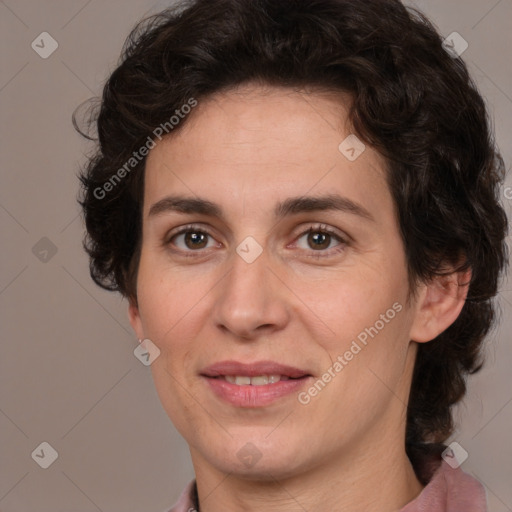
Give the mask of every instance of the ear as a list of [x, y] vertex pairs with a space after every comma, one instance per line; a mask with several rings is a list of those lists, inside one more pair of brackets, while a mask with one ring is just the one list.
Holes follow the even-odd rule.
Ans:
[[417, 311], [411, 328], [410, 339], [419, 343], [431, 341], [453, 324], [458, 317], [465, 303], [471, 278], [471, 269], [463, 272], [454, 272], [448, 275], [434, 277], [430, 282], [421, 284], [417, 299]]
[[138, 306], [135, 299], [129, 299], [128, 315], [131, 326], [135, 333], [138, 339], [141, 340], [145, 339], [142, 323]]

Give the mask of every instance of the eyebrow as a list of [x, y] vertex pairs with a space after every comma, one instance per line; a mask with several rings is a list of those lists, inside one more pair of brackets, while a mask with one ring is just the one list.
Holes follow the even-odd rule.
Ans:
[[[284, 201], [277, 204], [274, 210], [274, 215], [277, 219], [281, 219], [287, 216], [306, 212], [329, 211], [340, 211], [356, 215], [367, 220], [375, 222], [375, 219], [369, 211], [360, 204], [353, 201], [345, 197], [335, 194], [330, 194], [321, 196], [305, 196], [289, 198]], [[148, 217], [157, 216], [172, 211], [188, 214], [200, 214], [225, 220], [222, 208], [217, 204], [202, 198], [195, 198], [183, 196], [167, 196], [152, 205], [149, 211]]]

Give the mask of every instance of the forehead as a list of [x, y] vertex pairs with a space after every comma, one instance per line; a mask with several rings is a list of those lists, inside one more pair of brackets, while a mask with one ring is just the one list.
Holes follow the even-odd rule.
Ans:
[[385, 159], [369, 146], [364, 147], [352, 132], [348, 118], [350, 97], [341, 93], [300, 92], [285, 88], [248, 86], [218, 94], [200, 102], [180, 129], [166, 137], [151, 150], [146, 163], [145, 211], [146, 216], [152, 204], [172, 192], [194, 196], [209, 197], [224, 203], [229, 199], [227, 207], [241, 200], [246, 208], [264, 208], [267, 202], [274, 204], [288, 197], [336, 192], [351, 196], [354, 201], [370, 204], [374, 201], [390, 200], [385, 174]]
[[[257, 152], [252, 160], [262, 163], [268, 160], [270, 164], [276, 163], [274, 158], [281, 156], [285, 163], [301, 160], [305, 157], [314, 157], [312, 150], [318, 146], [319, 138], [329, 135], [329, 139], [339, 139], [341, 133], [350, 130], [346, 125], [350, 97], [341, 93], [295, 91], [287, 88], [252, 85], [245, 85], [233, 90], [219, 93], [200, 101], [185, 123], [183, 128], [168, 137], [166, 142], [172, 143], [174, 138], [178, 144], [188, 142], [182, 149], [186, 151], [187, 147], [202, 145], [202, 151], [194, 157], [212, 158], [221, 153], [224, 161], [227, 157], [233, 160], [240, 156], [244, 157], [241, 164], [251, 165], [252, 161], [247, 161], [247, 153], [252, 147]], [[294, 148], [293, 154], [286, 150]]]

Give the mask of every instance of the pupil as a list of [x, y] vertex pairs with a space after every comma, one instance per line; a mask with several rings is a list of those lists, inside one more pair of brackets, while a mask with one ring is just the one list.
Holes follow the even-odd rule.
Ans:
[[316, 233], [314, 234], [310, 234], [309, 238], [311, 242], [312, 241], [313, 241], [313, 245], [317, 248], [324, 248], [324, 247], [329, 245], [328, 242], [326, 244], [327, 238], [328, 240], [329, 235], [322, 233]]
[[204, 233], [200, 233], [190, 232], [185, 235], [185, 240], [188, 245], [190, 241], [192, 246], [196, 248], [200, 246], [202, 242], [204, 244], [206, 237]]

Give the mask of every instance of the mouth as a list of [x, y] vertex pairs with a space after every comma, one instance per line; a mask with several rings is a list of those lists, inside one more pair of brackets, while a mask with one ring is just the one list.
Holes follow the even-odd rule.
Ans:
[[295, 367], [283, 365], [272, 361], [266, 361], [247, 364], [234, 361], [223, 361], [205, 368], [200, 374], [206, 381], [210, 390], [218, 397], [236, 407], [249, 408], [266, 406], [282, 398], [295, 392], [299, 392], [313, 376], [307, 371]]
[[281, 381], [292, 380], [296, 380], [301, 379], [309, 375], [305, 375], [301, 377], [292, 377], [284, 375], [276, 374], [269, 375], [260, 375], [256, 376], [240, 375], [223, 375], [209, 378], [221, 379], [238, 386], [245, 386], [249, 385], [254, 386], [261, 386], [270, 384], [274, 384]]
[[201, 371], [201, 375], [212, 378], [224, 378], [229, 382], [239, 385], [263, 385], [289, 379], [296, 379], [311, 375], [308, 371], [292, 366], [286, 365], [273, 361], [262, 361], [251, 363], [244, 363], [232, 360], [228, 360], [215, 363], [205, 368]]

